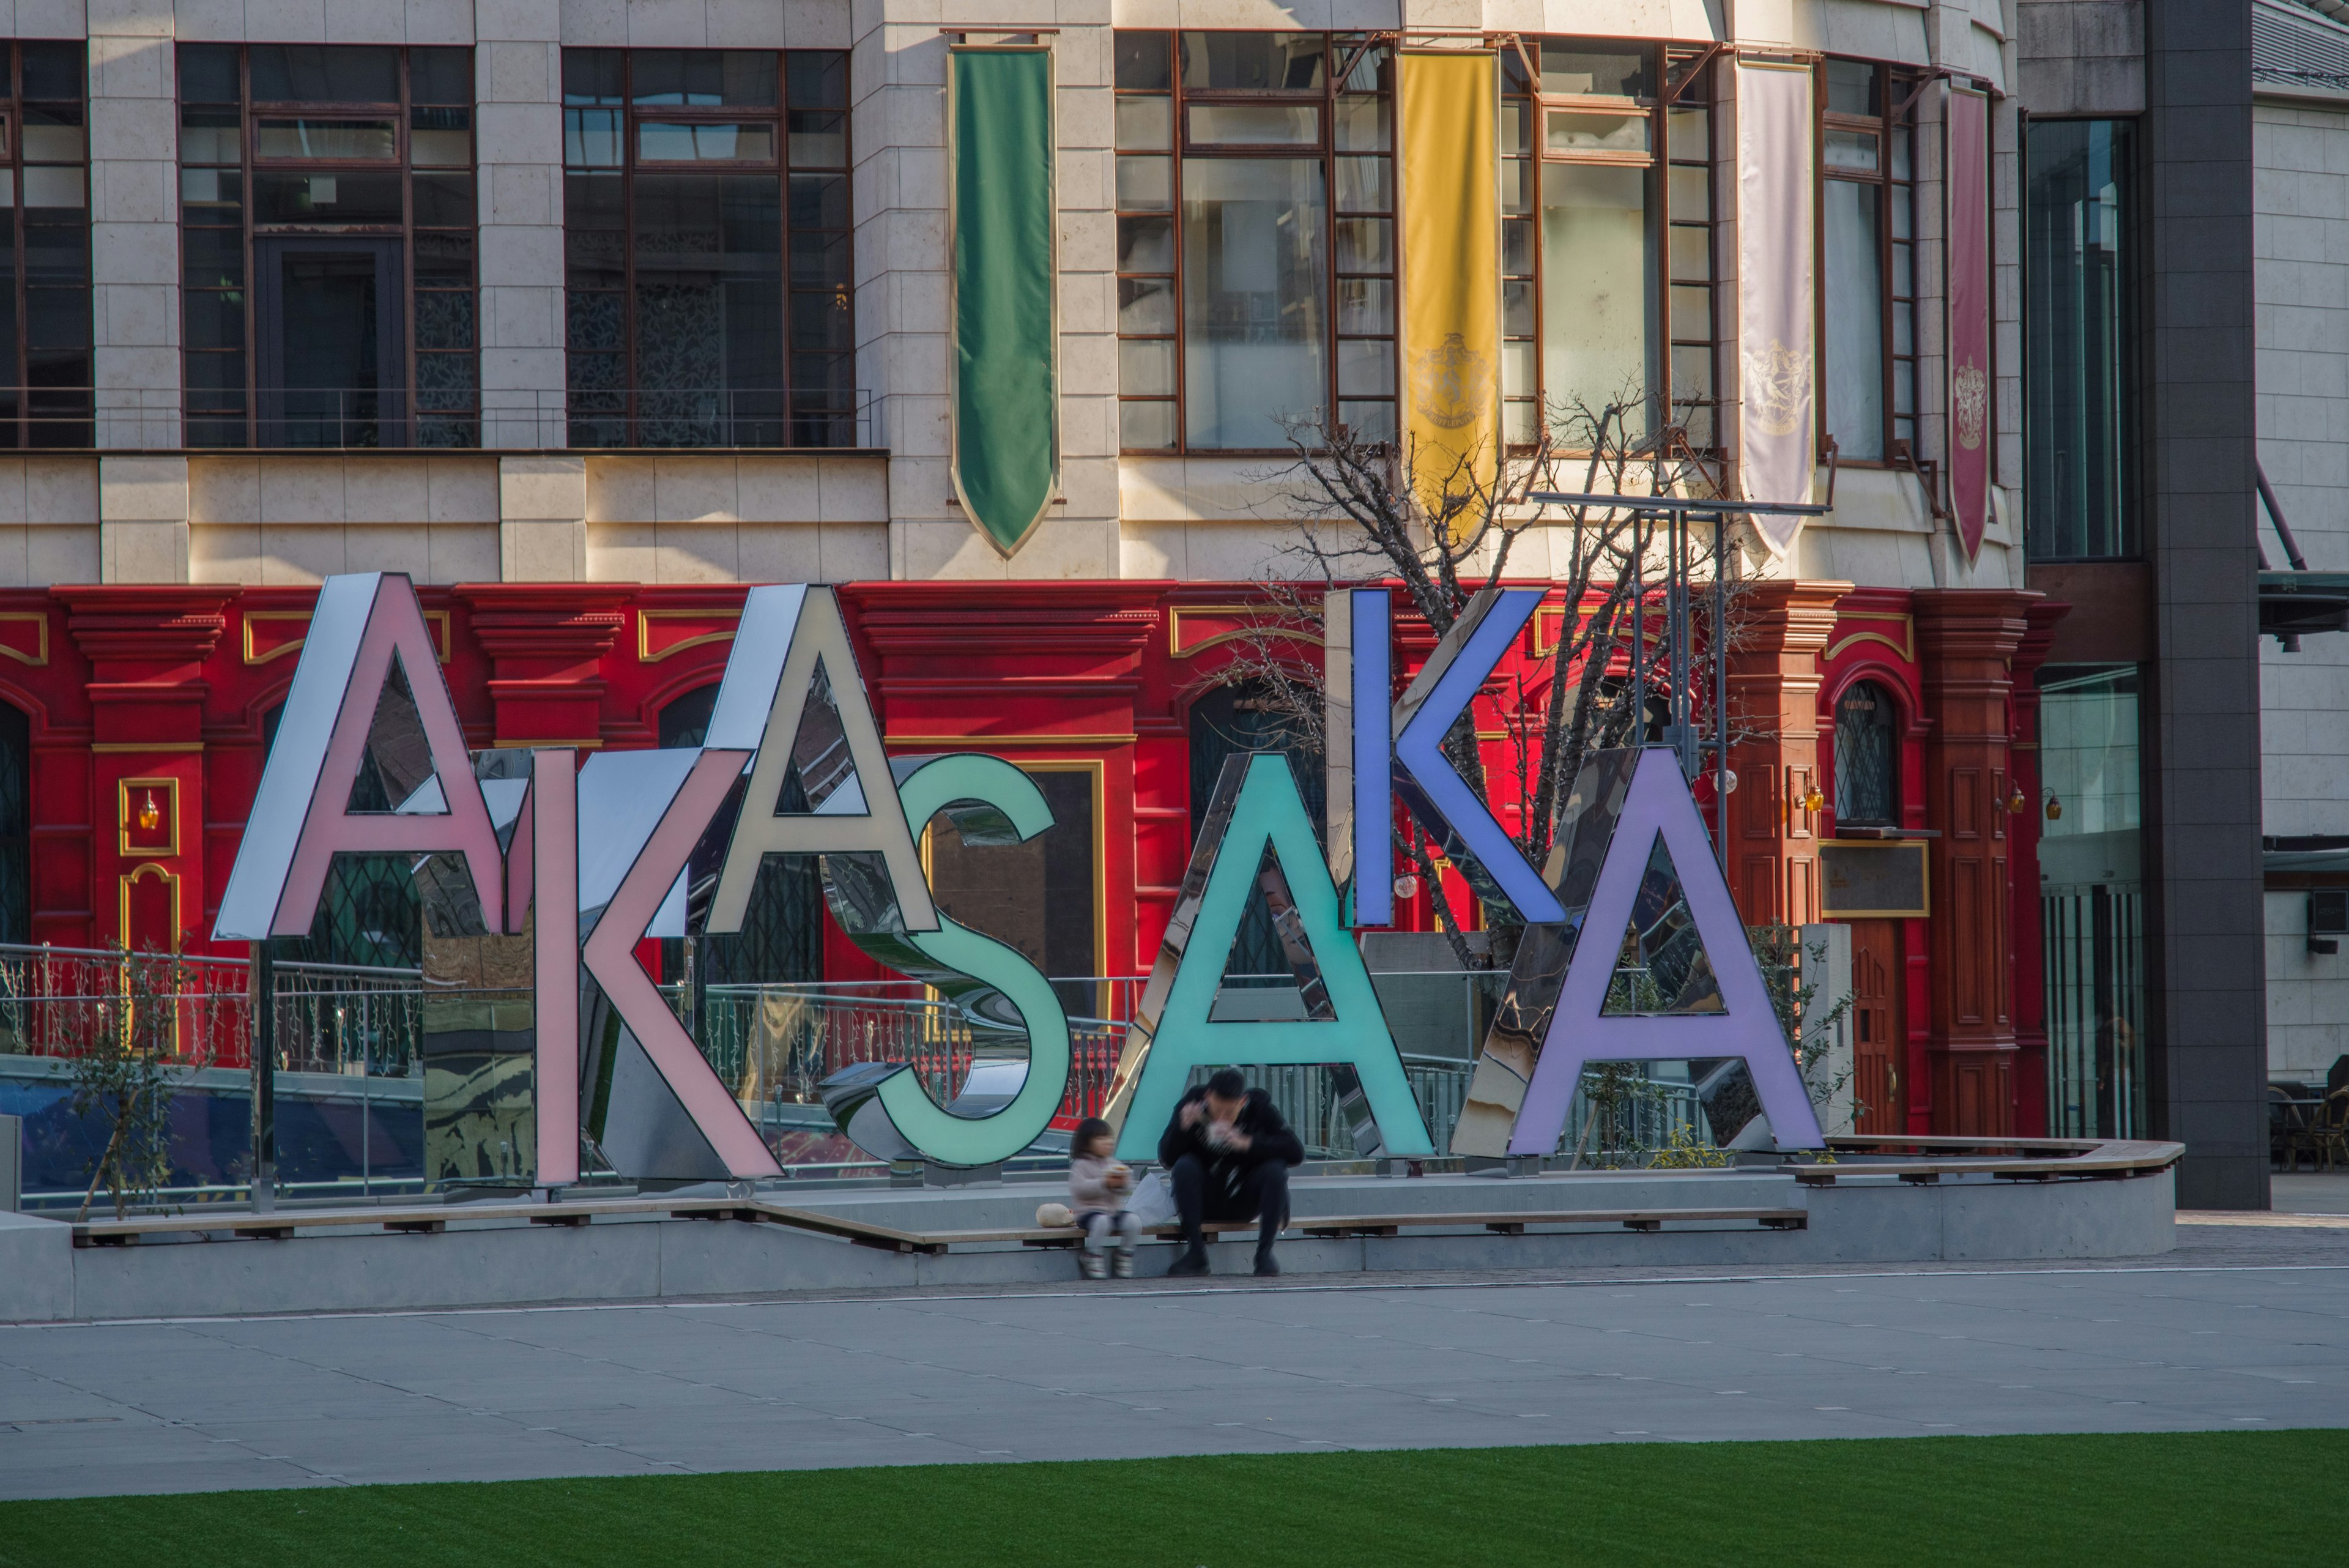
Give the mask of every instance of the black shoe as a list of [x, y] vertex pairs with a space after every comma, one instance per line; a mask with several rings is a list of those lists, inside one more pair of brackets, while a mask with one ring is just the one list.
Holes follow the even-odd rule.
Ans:
[[1255, 1262], [1254, 1272], [1257, 1277], [1277, 1277], [1282, 1272], [1271, 1252], [1257, 1253]]
[[1186, 1252], [1171, 1265], [1167, 1272], [1168, 1277], [1183, 1277], [1204, 1276], [1210, 1273], [1209, 1260], [1204, 1249], [1194, 1249]]

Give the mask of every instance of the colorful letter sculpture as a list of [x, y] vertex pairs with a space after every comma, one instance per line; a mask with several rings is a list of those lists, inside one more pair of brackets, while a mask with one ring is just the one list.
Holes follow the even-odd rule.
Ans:
[[[1330, 805], [1344, 814], [1347, 844], [1337, 855], [1353, 877], [1355, 926], [1392, 923], [1390, 780], [1415, 817], [1485, 898], [1504, 897], [1531, 922], [1556, 921], [1564, 915], [1550, 889], [1443, 753], [1442, 744], [1541, 602], [1545, 590], [1486, 588], [1475, 595], [1398, 701], [1389, 704], [1390, 637], [1386, 590], [1341, 590], [1325, 600], [1325, 686], [1332, 703], [1328, 741]], [[1341, 693], [1348, 706], [1341, 721], [1334, 707]]]
[[[755, 753], [742, 809], [734, 828], [711, 904], [708, 930], [726, 934], [740, 930], [761, 862], [768, 854], [877, 854], [896, 893], [898, 918], [905, 930], [937, 930], [938, 919], [834, 596], [830, 587], [792, 585], [754, 588], [748, 599], [704, 743]], [[787, 778], [795, 769], [812, 810], [785, 814], [781, 805]]]
[[[1527, 927], [1454, 1133], [1452, 1153], [1467, 1156], [1547, 1156], [1557, 1148], [1585, 1065], [1595, 1061], [1744, 1058], [1778, 1147], [1816, 1147], [1822, 1141], [1816, 1118], [1693, 799], [1670, 748], [1598, 752], [1586, 761], [1564, 808], [1545, 876], [1564, 907], [1563, 920]], [[1677, 995], [1643, 1012], [1610, 1013], [1606, 1010], [1628, 930], [1646, 932], [1670, 925], [1683, 959], [1702, 946]], [[1651, 869], [1660, 845], [1678, 877], [1684, 917]]]
[[[1433, 1147], [1367, 971], [1340, 917], [1340, 901], [1287, 760], [1278, 754], [1252, 753], [1227, 758], [1196, 842], [1158, 956], [1131, 1023], [1103, 1114], [1121, 1132], [1117, 1152], [1125, 1160], [1149, 1160], [1194, 1068], [1200, 1065], [1328, 1064], [1340, 1069], [1340, 1098], [1357, 1087], [1377, 1128], [1378, 1152], [1397, 1157], [1427, 1156]], [[1216, 1021], [1212, 1017], [1225, 967], [1254, 886], [1268, 891], [1309, 1015], [1304, 1021]]]
[[[859, 945], [901, 973], [927, 982], [961, 1010], [974, 1034], [974, 1060], [964, 1087], [952, 1106], [941, 1109], [905, 1063], [860, 1064], [826, 1080], [824, 1103], [843, 1132], [866, 1152], [890, 1159], [925, 1158], [946, 1166], [969, 1168], [998, 1164], [1026, 1148], [1049, 1127], [1065, 1095], [1071, 1061], [1067, 1018], [1049, 981], [1021, 953], [942, 915], [936, 931], [866, 931], [862, 912], [832, 877], [827, 863], [827, 887], [835, 917]], [[908, 822], [919, 825], [944, 810], [968, 844], [1018, 844], [1052, 826], [1051, 810], [1029, 775], [998, 757], [958, 753], [923, 761], [896, 787]], [[1013, 1031], [1026, 1034], [1024, 1051], [1010, 1045]]]
[[[360, 574], [328, 577], [313, 615], [280, 724], [214, 924], [214, 940], [260, 940], [309, 931], [333, 857], [338, 853], [456, 853], [462, 857], [489, 929], [519, 932], [503, 916], [503, 857], [411, 584], [404, 574]], [[354, 810], [350, 803], [366, 764], [370, 764], [398, 809]], [[404, 744], [375, 749], [369, 742], [379, 706], [399, 708]], [[405, 697], [394, 683], [394, 669], [405, 674]]]

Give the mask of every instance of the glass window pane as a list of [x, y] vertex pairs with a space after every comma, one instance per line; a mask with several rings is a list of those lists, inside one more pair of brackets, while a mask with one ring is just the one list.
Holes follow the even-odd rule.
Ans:
[[[24, 169], [24, 205], [28, 209], [79, 210], [88, 206], [86, 178], [83, 169], [78, 166], [48, 166]], [[235, 177], [232, 171], [227, 178], [233, 183]]]
[[[794, 229], [813, 228], [842, 230], [849, 228], [849, 184], [847, 176], [794, 173], [788, 176], [789, 220]], [[742, 186], [745, 182], [729, 181], [729, 190]], [[752, 178], [747, 184], [753, 189], [765, 182]]]
[[1172, 338], [1130, 338], [1120, 342], [1120, 392], [1125, 396], [1173, 396], [1175, 391], [1176, 342]]
[[1824, 182], [1826, 297], [1834, 306], [1826, 312], [1826, 426], [1846, 459], [1877, 461], [1885, 455], [1883, 279], [1878, 257], [1878, 186], [1832, 180]]
[[786, 117], [789, 158], [793, 166], [803, 168], [844, 168], [848, 161], [848, 121], [843, 111], [792, 109]]
[[1172, 334], [1175, 329], [1176, 317], [1173, 280], [1165, 278], [1121, 279], [1120, 284], [1119, 331], [1125, 334]]
[[1315, 106], [1278, 104], [1193, 104], [1188, 109], [1187, 134], [1192, 142], [1240, 145], [1312, 146], [1319, 142], [1319, 111]]
[[1678, 164], [1669, 170], [1671, 216], [1682, 221], [1710, 221], [1710, 166]]
[[1544, 44], [1540, 51], [1543, 93], [1551, 94], [1650, 97], [1651, 52], [1646, 49], [1602, 51]]
[[1117, 161], [1117, 199], [1119, 209], [1136, 211], [1171, 211], [1173, 204], [1173, 163], [1168, 157], [1120, 157]]
[[[240, 116], [233, 109], [191, 108], [183, 110], [180, 156], [185, 163], [236, 164], [241, 161], [240, 136], [241, 132]], [[5, 138], [5, 130], [0, 130], [0, 138]]]
[[411, 110], [409, 153], [411, 165], [421, 167], [466, 167], [471, 163], [471, 114], [469, 109], [448, 108], [418, 108]]
[[1382, 97], [1351, 94], [1339, 98], [1335, 109], [1335, 145], [1339, 151], [1386, 151], [1392, 149], [1390, 101]]
[[1396, 424], [1394, 404], [1391, 401], [1350, 400], [1340, 403], [1339, 417], [1341, 423], [1361, 440], [1375, 442], [1392, 441], [1395, 439]]
[[719, 444], [726, 441], [731, 415], [755, 415], [766, 406], [715, 394], [770, 389], [781, 386], [781, 197], [774, 178], [644, 175], [636, 180], [635, 299], [638, 386], [662, 393], [645, 399], [644, 445]]
[[1171, 98], [1128, 96], [1115, 99], [1115, 144], [1120, 151], [1161, 151], [1171, 149], [1173, 116]]
[[1342, 213], [1381, 213], [1392, 209], [1392, 195], [1391, 180], [1392, 160], [1385, 157], [1343, 157], [1335, 161], [1338, 210]]
[[1341, 396], [1391, 396], [1394, 389], [1394, 345], [1387, 339], [1354, 340], [1342, 338], [1338, 345], [1339, 391]]
[[[272, 159], [367, 160], [389, 161], [397, 155], [395, 127], [389, 119], [263, 119], [255, 126], [254, 147], [256, 158]], [[34, 155], [34, 130], [43, 128], [27, 127], [27, 156]]]
[[1890, 246], [1892, 267], [1892, 294], [1904, 297], [1913, 297], [1915, 294], [1913, 273], [1913, 244], [1900, 244]]
[[1891, 176], [1896, 180], [1906, 182], [1912, 178], [1911, 157], [1913, 140], [1911, 133], [1905, 130], [1896, 130], [1889, 135], [1891, 145]]
[[1712, 281], [1712, 230], [1707, 226], [1672, 225], [1670, 230], [1671, 275], [1674, 279], [1703, 283]]
[[241, 101], [238, 49], [233, 44], [181, 44], [177, 53], [178, 94], [183, 103], [200, 102], [233, 104]]
[[1676, 347], [1671, 351], [1671, 396], [1676, 409], [1690, 398], [1708, 401], [1713, 398], [1713, 359], [1710, 347]]
[[1337, 281], [1337, 330], [1343, 335], [1378, 335], [1394, 332], [1394, 284], [1389, 279], [1341, 278]]
[[187, 291], [183, 296], [185, 342], [190, 349], [225, 348], [242, 349], [244, 342], [243, 296], [241, 291], [199, 289]]
[[394, 47], [374, 47], [256, 44], [248, 50], [252, 95], [255, 102], [397, 103], [399, 99], [399, 51]]
[[1173, 222], [1172, 216], [1122, 217], [1118, 220], [1119, 244], [1118, 271], [1133, 273], [1155, 273], [1173, 272], [1174, 265]]
[[403, 220], [402, 176], [397, 172], [326, 175], [297, 172], [270, 172], [254, 176], [254, 221], [264, 223], [396, 224]]
[[412, 214], [417, 226], [449, 228], [468, 226], [476, 221], [475, 183], [472, 175], [418, 174], [413, 177]]
[[1500, 107], [1499, 131], [1499, 150], [1503, 156], [1520, 156], [1528, 154], [1533, 151], [1528, 128], [1533, 106], [1524, 101], [1504, 101]]
[[1166, 91], [1172, 88], [1167, 34], [1161, 31], [1121, 30], [1114, 35], [1114, 86], [1122, 90]]
[[1709, 114], [1703, 109], [1675, 108], [1667, 112], [1667, 128], [1669, 156], [1674, 159], [1700, 161], [1709, 161], [1711, 157]]
[[1501, 166], [1501, 211], [1507, 216], [1528, 214], [1532, 210], [1532, 164], [1530, 161], [1516, 160], [1504, 161]]
[[1385, 273], [1393, 271], [1392, 221], [1384, 219], [1344, 219], [1335, 224], [1337, 270], [1341, 273]]
[[771, 163], [775, 157], [774, 125], [767, 121], [724, 124], [647, 121], [639, 123], [637, 157], [646, 161]]
[[1502, 270], [1507, 275], [1527, 275], [1533, 271], [1533, 225], [1531, 220], [1515, 220], [1503, 223]]
[[594, 105], [615, 106], [622, 101], [625, 66], [623, 51], [616, 49], [584, 49], [567, 48], [563, 51], [564, 99], [567, 106]]
[[1176, 404], [1170, 400], [1153, 402], [1126, 401], [1120, 404], [1121, 444], [1123, 449], [1143, 451], [1172, 451], [1176, 443]]
[[22, 155], [26, 161], [38, 162], [78, 163], [84, 160], [86, 144], [84, 128], [78, 124], [43, 119], [28, 112], [22, 134]]
[[1181, 34], [1180, 53], [1183, 84], [1188, 91], [1235, 90], [1282, 90], [1319, 92], [1323, 88], [1325, 36], [1316, 33], [1245, 32], [1189, 33]]
[[1824, 162], [1826, 169], [1868, 172], [1878, 171], [1879, 159], [1878, 137], [1874, 133], [1828, 127], [1824, 131]]
[[1872, 117], [1881, 114], [1878, 95], [1878, 70], [1874, 65], [1853, 61], [1830, 60], [1826, 65], [1827, 112], [1861, 117]]
[[1328, 213], [1322, 165], [1318, 160], [1189, 160], [1184, 169], [1185, 319], [1187, 444], [1195, 448], [1279, 448], [1287, 441], [1283, 419], [1309, 417], [1326, 405], [1327, 257], [1323, 238]]
[[1712, 291], [1706, 287], [1675, 286], [1671, 290], [1671, 331], [1675, 339], [1710, 339], [1714, 332], [1712, 316]]
[[680, 106], [705, 107], [771, 107], [776, 103], [778, 62], [774, 51], [649, 49], [631, 52], [633, 102], [641, 107]]
[[1505, 441], [1513, 446], [1529, 446], [1536, 441], [1538, 428], [1538, 405], [1531, 400], [1507, 402], [1504, 405], [1503, 422]]
[[1639, 152], [1650, 150], [1651, 117], [1643, 111], [1630, 114], [1552, 109], [1546, 113], [1546, 149], [1552, 152], [1600, 151]]
[[570, 166], [619, 168], [623, 161], [621, 137], [622, 112], [617, 109], [564, 109], [564, 161]]
[[1535, 329], [1534, 289], [1531, 280], [1513, 280], [1503, 283], [1502, 300], [1502, 333], [1510, 337], [1530, 337]]
[[785, 55], [786, 99], [790, 107], [797, 110], [818, 109], [845, 110], [848, 107], [848, 54], [840, 50], [792, 50]]
[[1509, 341], [1502, 345], [1502, 384], [1505, 396], [1531, 396], [1537, 389], [1536, 371], [1536, 345], [1530, 341]]
[[[1544, 393], [1553, 405], [1581, 400], [1594, 408], [1627, 394], [1657, 394], [1656, 340], [1650, 298], [1655, 269], [1653, 228], [1649, 220], [1650, 174], [1643, 169], [1593, 165], [1547, 164], [1543, 171], [1544, 327], [1541, 364]], [[1646, 419], [1636, 415], [1627, 421], [1626, 433], [1634, 440], [1645, 433]]]
[[409, 98], [412, 104], [439, 105], [471, 105], [474, 94], [472, 51], [465, 47], [411, 47], [409, 49]]

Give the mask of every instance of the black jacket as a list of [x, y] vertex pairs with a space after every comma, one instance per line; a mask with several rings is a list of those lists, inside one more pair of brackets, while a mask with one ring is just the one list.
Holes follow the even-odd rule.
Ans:
[[1192, 1087], [1180, 1100], [1159, 1142], [1160, 1165], [1170, 1169], [1185, 1154], [1195, 1155], [1206, 1168], [1211, 1179], [1229, 1184], [1248, 1170], [1275, 1158], [1292, 1168], [1304, 1160], [1303, 1146], [1263, 1089], [1249, 1088], [1234, 1125], [1251, 1140], [1246, 1150], [1211, 1146], [1205, 1136], [1207, 1125], [1205, 1116], [1192, 1128], [1182, 1126], [1183, 1106], [1203, 1102], [1207, 1095], [1205, 1086]]

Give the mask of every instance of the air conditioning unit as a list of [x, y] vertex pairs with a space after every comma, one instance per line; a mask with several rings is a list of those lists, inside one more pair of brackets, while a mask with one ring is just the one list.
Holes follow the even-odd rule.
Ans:
[[2349, 888], [2312, 890], [2308, 895], [2307, 916], [2307, 950], [2312, 954], [2330, 955], [2339, 952], [2339, 937], [2349, 934]]

